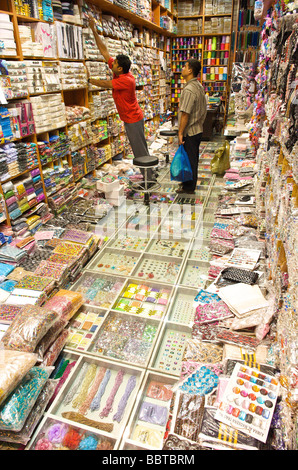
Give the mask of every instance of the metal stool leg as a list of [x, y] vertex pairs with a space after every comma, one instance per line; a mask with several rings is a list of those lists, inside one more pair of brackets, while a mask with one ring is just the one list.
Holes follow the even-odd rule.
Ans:
[[144, 203], [145, 205], [149, 205], [150, 201], [150, 195], [148, 191], [148, 181], [147, 177], [148, 173], [147, 174], [148, 170], [146, 167], [144, 170], [144, 180], [145, 188], [144, 199]]

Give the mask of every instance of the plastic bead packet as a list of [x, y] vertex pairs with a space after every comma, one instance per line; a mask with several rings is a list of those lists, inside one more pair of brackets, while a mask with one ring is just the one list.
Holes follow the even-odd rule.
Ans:
[[59, 284], [60, 284], [67, 278], [68, 274], [68, 265], [66, 264], [57, 263], [57, 262], [54, 263], [48, 260], [44, 261], [41, 261], [41, 262], [35, 270], [34, 273], [35, 275], [49, 277], [53, 278]]
[[177, 387], [186, 380], [187, 380], [187, 378], [191, 376], [198, 370], [203, 366], [207, 367], [208, 368], [218, 375], [222, 374], [223, 368], [223, 367], [221, 363], [199, 363], [191, 360], [187, 360], [182, 362], [179, 382], [177, 383]]
[[180, 384], [179, 389], [185, 393], [193, 395], [203, 396], [209, 394], [217, 388], [219, 380], [218, 375], [211, 366], [201, 365], [192, 375], [187, 378]]
[[57, 420], [49, 419], [44, 425], [30, 448], [30, 450], [45, 450], [49, 451], [54, 450], [62, 450], [67, 451], [72, 450], [113, 450], [114, 446], [113, 441], [105, 437], [78, 427], [61, 422]]
[[235, 317], [227, 306], [223, 301], [218, 301], [220, 302], [215, 302], [197, 306], [195, 315], [194, 319], [194, 323], [210, 323], [228, 318]]
[[45, 305], [45, 307], [50, 309], [56, 312], [59, 316], [59, 317], [69, 321], [84, 303], [84, 298], [82, 294], [74, 291], [69, 291], [64, 289], [60, 289]]
[[54, 365], [55, 362], [65, 345], [70, 334], [70, 330], [64, 329], [55, 340], [47, 350], [45, 353], [42, 363], [43, 366], [49, 366]]
[[223, 350], [222, 346], [201, 341], [195, 338], [188, 338], [184, 351], [182, 360], [183, 362], [188, 361], [192, 361], [200, 363], [209, 364], [213, 364], [220, 363], [222, 359]]
[[21, 430], [41, 391], [54, 368], [37, 367], [35, 365], [25, 376], [9, 397], [0, 408], [0, 430], [8, 430], [17, 432]]
[[25, 275], [18, 283], [15, 287], [17, 289], [22, 289], [26, 290], [27, 289], [37, 291], [43, 291], [47, 294], [48, 294], [54, 289], [55, 285], [55, 279], [37, 275], [32, 274], [34, 275]]
[[209, 249], [211, 253], [220, 255], [224, 255], [231, 252], [235, 247], [234, 242], [229, 240], [217, 239], [211, 239], [209, 245]]
[[254, 360], [243, 360], [227, 359], [225, 362], [224, 368], [224, 372], [227, 377], [229, 377], [233, 372], [235, 365], [239, 362], [240, 364], [247, 365], [252, 366], [250, 365], [256, 366], [259, 368], [260, 372], [262, 372], [265, 374], [274, 376], [277, 372], [276, 368], [268, 364], [257, 362], [252, 361]]
[[188, 394], [178, 391], [175, 397], [174, 410], [172, 418], [172, 425], [174, 434], [198, 443], [198, 435], [201, 428], [204, 407], [205, 405], [205, 398], [204, 396]]
[[54, 253], [69, 254], [67, 255], [76, 256], [82, 256], [86, 250], [87, 249], [83, 246], [79, 244], [74, 243], [65, 241], [60, 240], [59, 238], [59, 242], [54, 250]]
[[68, 323], [68, 321], [62, 318], [57, 320], [54, 324], [47, 332], [38, 345], [35, 351], [38, 357], [38, 362], [42, 362], [46, 351], [47, 351], [50, 346], [56, 339], [57, 338]]
[[198, 444], [196, 444], [190, 441], [174, 434], [169, 434], [166, 439], [163, 446], [163, 450], [168, 451], [188, 451], [205, 450], [209, 450], [203, 447], [202, 447]]
[[239, 345], [233, 345], [228, 343], [223, 345], [223, 361], [230, 359], [249, 362], [253, 364], [254, 363], [262, 364], [269, 363], [268, 358], [268, 345], [261, 343], [254, 349], [252, 348], [246, 348]]
[[0, 323], [5, 324], [10, 324], [19, 313], [22, 307], [20, 306], [1, 304], [0, 307]]
[[149, 383], [146, 396], [148, 397], [166, 402], [171, 400], [173, 396], [173, 392], [171, 386], [164, 383], [155, 381], [154, 380]]
[[141, 406], [138, 418], [141, 421], [161, 426], [165, 426], [167, 422], [168, 414], [168, 409], [167, 407], [158, 405], [154, 403], [144, 401]]
[[215, 419], [217, 408], [213, 407], [205, 406], [203, 415], [202, 426], [199, 435], [200, 442], [206, 447], [219, 450], [230, 449], [255, 450], [259, 450], [261, 443], [254, 438], [245, 434], [238, 430]]
[[1, 341], [5, 348], [29, 352], [34, 352], [38, 344], [47, 332], [59, 318], [57, 313], [44, 307], [39, 307], [28, 305], [23, 307], [19, 314], [15, 318], [8, 328]]
[[75, 243], [86, 244], [92, 236], [93, 235], [89, 232], [85, 232], [80, 230], [72, 229], [67, 229], [62, 236], [61, 239], [68, 241], [74, 242]]
[[37, 355], [32, 353], [3, 349], [0, 348], [0, 406], [9, 395], [16, 387], [20, 383], [23, 378], [36, 363], [37, 359]]
[[155, 428], [139, 424], [137, 424], [133, 433], [132, 438], [133, 440], [138, 442], [152, 447], [158, 450], [161, 446], [163, 441], [164, 431], [162, 430], [158, 430]]
[[22, 428], [19, 432], [9, 431], [0, 430], [0, 441], [4, 441], [14, 443], [19, 443], [25, 445], [28, 443], [50, 400], [52, 396], [57, 385], [57, 381], [49, 379], [45, 384], [41, 392], [38, 397], [34, 406], [28, 416]]
[[222, 344], [230, 344], [246, 348], [254, 349], [258, 346], [259, 342], [258, 338], [253, 337], [243, 334], [239, 334], [225, 328], [224, 328], [210, 324], [194, 324], [192, 330], [194, 338], [195, 337], [199, 336], [203, 342], [212, 342]]

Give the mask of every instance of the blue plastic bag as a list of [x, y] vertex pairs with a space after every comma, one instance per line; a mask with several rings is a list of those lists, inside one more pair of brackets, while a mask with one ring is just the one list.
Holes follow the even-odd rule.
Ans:
[[180, 145], [174, 157], [170, 167], [171, 179], [173, 181], [184, 182], [193, 180], [193, 175], [191, 166], [189, 160], [188, 156], [183, 145]]

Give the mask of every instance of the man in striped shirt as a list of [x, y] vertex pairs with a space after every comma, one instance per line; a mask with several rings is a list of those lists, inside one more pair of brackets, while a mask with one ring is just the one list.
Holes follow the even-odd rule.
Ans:
[[182, 71], [182, 75], [186, 83], [181, 94], [178, 115], [178, 137], [179, 145], [183, 144], [189, 158], [193, 173], [193, 180], [183, 183], [181, 188], [176, 192], [192, 194], [196, 191], [199, 157], [199, 149], [203, 133], [203, 126], [207, 113], [207, 102], [205, 93], [203, 87], [199, 81], [198, 76], [201, 70], [201, 63], [195, 59], [188, 59]]

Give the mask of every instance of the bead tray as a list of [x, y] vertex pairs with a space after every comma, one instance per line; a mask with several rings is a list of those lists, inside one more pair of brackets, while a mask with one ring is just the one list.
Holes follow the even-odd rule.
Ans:
[[201, 289], [205, 287], [208, 280], [208, 276], [209, 264], [208, 262], [188, 261], [185, 266], [180, 283], [181, 285], [189, 287]]
[[187, 339], [192, 337], [190, 329], [182, 325], [172, 324], [168, 323], [161, 332], [160, 339], [150, 362], [149, 368], [152, 369], [158, 370], [163, 373], [178, 376], [180, 375], [181, 365], [184, 351]]
[[198, 225], [196, 235], [196, 239], [200, 240], [204, 239], [209, 241], [212, 231], [214, 227], [214, 224], [210, 223], [203, 222]]
[[157, 449], [162, 449], [164, 433], [165, 435], [168, 420], [171, 410], [171, 401], [173, 396], [172, 387], [176, 384], [177, 378], [173, 376], [165, 376], [151, 372], [147, 372], [142, 385], [139, 391], [139, 399], [135, 404], [131, 416], [127, 425], [127, 431], [120, 444], [119, 450], [135, 450], [140, 448], [144, 450]]
[[182, 258], [186, 256], [189, 244], [189, 240], [177, 240], [177, 241], [170, 239], [155, 239], [150, 242], [146, 250], [146, 253], [155, 254], [153, 255], [172, 256]]
[[[55, 451], [58, 450], [70, 451], [77, 450], [100, 450], [102, 445], [102, 449], [107, 450], [105, 449], [113, 450], [115, 447], [116, 439], [108, 438], [95, 429], [86, 429], [74, 423], [70, 423], [61, 419], [45, 417], [41, 422], [28, 449], [32, 451], [37, 450]], [[77, 441], [70, 439], [76, 436], [80, 436]], [[61, 439], [65, 432], [66, 437]], [[69, 440], [67, 439], [68, 435], [71, 436]], [[62, 430], [60, 437], [58, 433]]]
[[195, 313], [194, 301], [197, 291], [185, 288], [178, 287], [174, 295], [170, 306], [168, 310], [168, 314], [169, 322], [174, 323], [180, 323], [185, 325], [189, 325], [193, 321]]
[[109, 242], [107, 247], [109, 248], [139, 252], [145, 251], [146, 248], [149, 241], [150, 240], [145, 238], [139, 237], [134, 237], [128, 234], [130, 232], [119, 231]]
[[111, 249], [105, 248], [96, 256], [88, 266], [88, 269], [93, 271], [100, 272], [117, 276], [129, 276], [134, 269], [139, 259], [139, 254], [129, 251], [122, 250], [121, 252]]
[[[49, 415], [76, 425], [79, 425], [74, 415], [63, 413], [82, 413], [81, 405], [87, 398], [86, 390], [89, 391], [93, 381], [89, 379], [89, 387], [85, 387], [84, 380], [87, 375], [78, 376], [86, 363], [87, 370], [93, 367], [93, 374], [88, 374], [95, 377], [100, 368], [104, 368], [106, 372], [110, 370], [110, 377], [105, 375], [105, 382], [106, 386], [100, 399], [96, 399], [96, 403], [85, 407], [86, 413], [83, 417], [84, 421], [81, 426], [91, 429], [94, 429], [101, 434], [120, 441], [123, 432], [144, 375], [144, 371], [136, 366], [132, 367], [111, 361], [93, 357], [81, 356], [77, 363], [73, 369], [71, 375], [62, 387], [57, 398], [48, 411]], [[128, 380], [132, 376], [136, 377], [135, 386], [130, 395], [119, 423], [113, 418], [118, 410], [118, 406], [125, 391]], [[107, 404], [107, 400], [111, 395], [111, 391], [114, 397], [114, 401], [112, 401], [112, 408], [107, 416], [100, 416], [104, 408]], [[119, 388], [113, 391], [116, 377], [120, 370], [124, 373], [122, 381]], [[72, 396], [75, 385], [79, 386], [77, 393]], [[101, 381], [102, 386], [104, 381]]]
[[168, 286], [163, 286], [146, 281], [142, 281], [128, 280], [125, 285], [125, 286], [119, 295], [113, 307], [113, 310], [136, 315], [142, 317], [160, 319], [165, 315], [171, 298], [172, 288]]
[[98, 329], [102, 323], [107, 312], [106, 310], [99, 309], [95, 307], [85, 306], [83, 305], [71, 320], [69, 323], [68, 328], [70, 331], [70, 335], [67, 340], [65, 347], [69, 349], [81, 352], [87, 351], [91, 344], [94, 339], [96, 333]]
[[143, 254], [140, 259], [138, 264], [132, 275], [137, 278], [145, 281], [150, 280], [155, 282], [159, 281], [163, 283], [175, 283], [179, 275], [182, 264], [182, 260], [180, 258], [168, 257], [165, 256], [161, 259], [156, 258], [154, 255]]
[[108, 309], [112, 306], [117, 296], [123, 287], [125, 280], [103, 274], [99, 274], [86, 270], [78, 280], [70, 289], [82, 294], [84, 298], [84, 303], [90, 305]]
[[123, 362], [143, 367], [147, 365], [158, 335], [160, 326], [160, 322], [152, 319], [144, 318], [125, 313], [110, 311], [98, 331], [95, 339], [92, 345], [89, 349], [90, 353]]
[[188, 258], [192, 260], [196, 260], [204, 262], [209, 262], [211, 258], [211, 255], [209, 251], [208, 246], [209, 245], [208, 240], [194, 240], [192, 243], [188, 257]]

